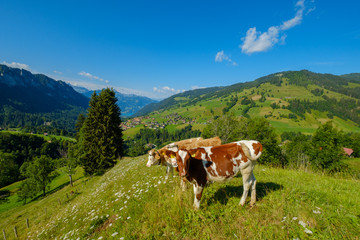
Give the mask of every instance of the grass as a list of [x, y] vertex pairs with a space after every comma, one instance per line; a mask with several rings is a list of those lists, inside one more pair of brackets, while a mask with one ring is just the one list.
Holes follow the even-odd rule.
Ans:
[[[0, 229], [5, 229], [7, 236], [13, 235], [13, 227], [17, 226], [20, 239], [79, 239], [117, 239], [121, 238], [128, 239], [289, 239], [357, 239], [360, 235], [360, 184], [359, 180], [336, 178], [309, 172], [271, 168], [259, 165], [254, 169], [257, 180], [257, 205], [251, 209], [248, 205], [244, 207], [238, 206], [242, 192], [242, 180], [239, 176], [226, 183], [215, 183], [205, 188], [199, 211], [192, 209], [193, 195], [190, 185], [185, 193], [180, 190], [178, 177], [164, 178], [165, 168], [158, 166], [146, 168], [146, 155], [134, 158], [124, 158], [117, 165], [102, 176], [78, 180], [73, 188], [68, 186], [43, 199], [0, 213]], [[68, 201], [65, 193], [78, 189], [78, 194], [74, 194]], [[26, 229], [25, 221], [28, 217], [30, 222], [30, 228]], [[313, 233], [305, 233], [306, 228]], [[47, 208], [46, 214], [43, 208]], [[60, 206], [58, 199], [62, 202]]]
[[[0, 214], [2, 213], [21, 206], [23, 205], [23, 201], [18, 201], [17, 191], [18, 191], [21, 185], [21, 181], [14, 183], [1, 189], [0, 190], [8, 190], [11, 192], [11, 196], [8, 199], [9, 201], [0, 205]], [[52, 193], [57, 191], [63, 187], [69, 184], [69, 178], [67, 174], [63, 173], [60, 168], [58, 175], [49, 185], [49, 186], [47, 190], [47, 194]], [[77, 180], [83, 178], [83, 170], [82, 168], [78, 168], [76, 172], [73, 176], [73, 180]], [[39, 194], [36, 198], [40, 198]]]
[[0, 131], [4, 133], [19, 134], [26, 134], [38, 136], [43, 138], [47, 141], [50, 141], [54, 139], [59, 140], [66, 140], [74, 142], [76, 141], [75, 138], [68, 137], [64, 136], [52, 135], [34, 134], [21, 132], [20, 129], [16, 129], [16, 131], [10, 131], [6, 130]]
[[[281, 87], [267, 83], [263, 84], [257, 88], [253, 88], [234, 93], [231, 95], [237, 95], [239, 99], [246, 96], [255, 100], [257, 107], [251, 108], [247, 113], [252, 117], [263, 117], [268, 114], [268, 119], [276, 129], [277, 133], [281, 134], [286, 131], [298, 131], [310, 134], [314, 132], [322, 124], [328, 121], [333, 121], [337, 128], [346, 132], [360, 132], [359, 125], [349, 120], [343, 120], [337, 117], [329, 119], [326, 112], [313, 111], [305, 114], [305, 119], [298, 118], [296, 120], [283, 117], [281, 115], [287, 115], [292, 112], [283, 108], [273, 110], [270, 104], [275, 103], [281, 106], [290, 104], [286, 101], [290, 99], [308, 100], [312, 101], [323, 100], [322, 96], [315, 96], [310, 91], [321, 87], [314, 85], [309, 85], [307, 88], [288, 84], [288, 80], [284, 79]], [[175, 106], [160, 113], [150, 115], [160, 122], [165, 116], [173, 113], [177, 113], [183, 116], [196, 119], [197, 123], [205, 123], [210, 120], [215, 116], [221, 116], [223, 109], [230, 100], [230, 95], [227, 96], [208, 99], [198, 102], [194, 105], [183, 107]], [[237, 116], [242, 116], [245, 106], [241, 105], [241, 101], [239, 100], [235, 106], [229, 110]], [[343, 98], [352, 98], [335, 92], [324, 90], [324, 94], [332, 98], [340, 99]], [[262, 92], [266, 97], [266, 102], [258, 102]], [[271, 112], [273, 116], [269, 116]], [[354, 85], [350, 87], [356, 87]]]
[[348, 158], [342, 161], [346, 163], [350, 166], [351, 170], [352, 168], [355, 172], [356, 170], [359, 174], [360, 172], [360, 158]]

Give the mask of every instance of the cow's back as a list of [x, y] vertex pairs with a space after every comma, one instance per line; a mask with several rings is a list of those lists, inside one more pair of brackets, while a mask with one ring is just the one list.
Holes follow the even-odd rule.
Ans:
[[209, 179], [213, 181], [224, 181], [229, 179], [235, 176], [239, 172], [240, 168], [240, 163], [248, 161], [244, 153], [239, 145], [235, 143], [225, 144], [220, 146], [210, 147], [203, 147], [204, 151], [206, 151], [207, 155], [207, 160], [210, 162], [204, 161], [203, 164], [208, 174]]

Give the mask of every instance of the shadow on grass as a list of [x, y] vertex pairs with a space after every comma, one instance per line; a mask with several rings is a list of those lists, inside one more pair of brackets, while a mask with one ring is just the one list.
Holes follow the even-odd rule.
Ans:
[[[218, 202], [224, 205], [226, 205], [227, 204], [229, 199], [234, 197], [240, 199], [243, 193], [243, 185], [237, 186], [231, 186], [229, 185], [224, 187], [217, 190], [214, 194], [214, 196], [209, 199], [208, 204], [210, 205], [216, 202]], [[265, 183], [261, 182], [256, 184], [256, 189], [257, 201], [261, 201], [264, 197], [272, 192], [276, 191], [283, 188], [283, 186], [276, 183], [270, 182]], [[248, 197], [252, 194], [250, 189]]]
[[[48, 191], [46, 193], [45, 197], [46, 197], [54, 193], [55, 193], [65, 187], [70, 185], [70, 181], [68, 181], [60, 185], [55, 188]], [[43, 198], [43, 194], [39, 195], [34, 198], [30, 201], [28, 202], [32, 202], [40, 199]], [[86, 177], [82, 176], [72, 182], [75, 184], [75, 182], [83, 178], [84, 178]]]

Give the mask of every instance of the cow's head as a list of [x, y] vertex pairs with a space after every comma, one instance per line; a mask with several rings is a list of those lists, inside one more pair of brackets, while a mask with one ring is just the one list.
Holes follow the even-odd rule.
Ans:
[[181, 177], [185, 177], [189, 175], [188, 174], [190, 163], [191, 156], [189, 152], [186, 150], [179, 150], [176, 154], [177, 166], [178, 164], [179, 173]]
[[153, 149], [148, 152], [149, 156], [148, 157], [148, 161], [146, 165], [148, 167], [150, 167], [154, 165], [159, 165], [161, 162], [161, 158], [160, 154], [157, 150]]
[[176, 152], [169, 150], [164, 150], [166, 151], [162, 151], [161, 153], [164, 158], [164, 160], [168, 163], [172, 165], [172, 167], [176, 168], [177, 167]]

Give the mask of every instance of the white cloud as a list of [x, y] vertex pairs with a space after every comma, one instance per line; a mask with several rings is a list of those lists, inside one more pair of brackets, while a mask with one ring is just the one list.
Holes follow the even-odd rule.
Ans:
[[215, 57], [215, 62], [221, 62], [226, 61], [230, 63], [235, 66], [238, 64], [230, 58], [230, 57], [225, 54], [223, 50], [218, 52], [217, 53]]
[[69, 83], [74, 86], [83, 87], [89, 90], [100, 90], [108, 87], [113, 88], [117, 91], [123, 94], [133, 94], [141, 96], [153, 97], [149, 93], [137, 90], [127, 88], [112, 86], [94, 83], [89, 82], [85, 82], [73, 80], [68, 80], [65, 82]]
[[[242, 38], [243, 43], [239, 46], [242, 50], [243, 53], [250, 54], [256, 52], [263, 52], [268, 50], [273, 47], [276, 43], [284, 44], [286, 36], [283, 32], [294, 27], [302, 23], [303, 15], [305, 8], [305, 0], [299, 0], [295, 5], [296, 13], [294, 17], [284, 22], [278, 26], [273, 26], [269, 27], [267, 31], [263, 33], [257, 31], [255, 27], [248, 29], [246, 36]], [[307, 13], [314, 10], [316, 8], [311, 8]]]
[[57, 74], [58, 74], [62, 75], [63, 73], [59, 71], [54, 70], [53, 72]]
[[203, 89], [207, 87], [193, 86], [190, 88], [193, 90], [199, 89]]
[[78, 73], [81, 77], [82, 76], [92, 79], [107, 83], [109, 83], [109, 82], [108, 80], [104, 80], [104, 79], [97, 76], [95, 76], [89, 73], [83, 71]]
[[245, 38], [243, 38], [243, 45], [241, 46], [242, 50], [242, 52], [244, 52], [248, 54], [255, 52], [259, 52], [266, 51], [275, 45], [279, 40], [279, 27], [275, 27], [273, 26], [269, 28], [267, 32], [263, 33], [256, 31], [256, 27], [251, 28], [248, 30]]
[[173, 88], [167, 87], [169, 86], [165, 86], [163, 87], [159, 87], [161, 88], [155, 87], [153, 87], [153, 91], [156, 93], [160, 93], [165, 95], [170, 96], [174, 94], [180, 93], [186, 91], [184, 90], [177, 90]]
[[8, 63], [4, 61], [1, 63], [9, 67], [16, 68], [24, 69], [30, 71], [30, 66], [26, 64], [18, 63], [16, 62]]

